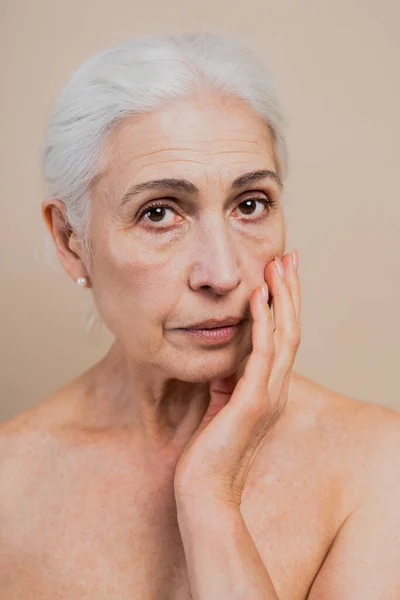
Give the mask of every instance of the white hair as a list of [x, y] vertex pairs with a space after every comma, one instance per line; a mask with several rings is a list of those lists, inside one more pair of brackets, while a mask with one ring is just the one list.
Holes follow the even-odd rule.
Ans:
[[225, 95], [233, 95], [245, 101], [269, 128], [273, 137], [279, 175], [282, 180], [287, 170], [287, 153], [283, 130], [284, 124], [281, 105], [274, 80], [262, 62], [240, 43], [223, 34], [207, 32], [171, 35], [149, 35], [134, 39], [118, 46], [109, 48], [89, 58], [76, 70], [56, 100], [44, 137], [43, 160], [44, 173], [50, 195], [63, 201], [69, 225], [83, 245], [83, 249], [90, 254], [90, 242], [88, 238], [91, 210], [89, 186], [100, 170], [107, 137], [115, 126], [126, 117], [155, 110], [167, 102], [191, 97], [199, 90], [207, 89]]
[[[282, 180], [287, 173], [288, 160], [284, 132], [283, 111], [276, 84], [266, 66], [242, 44], [223, 33], [204, 32], [169, 35], [147, 35], [104, 50], [82, 63], [62, 90], [54, 105], [44, 137], [43, 166], [50, 196], [61, 200], [65, 206], [68, 227], [74, 231], [86, 257], [92, 256], [89, 234], [91, 211], [90, 185], [104, 166], [106, 140], [115, 127], [125, 118], [150, 112], [171, 101], [188, 99], [200, 91], [213, 91], [224, 96], [234, 96], [245, 101], [272, 133], [278, 173]], [[103, 324], [91, 295], [85, 295], [86, 329], [93, 332]], [[45, 238], [46, 251], [53, 247], [52, 240]]]

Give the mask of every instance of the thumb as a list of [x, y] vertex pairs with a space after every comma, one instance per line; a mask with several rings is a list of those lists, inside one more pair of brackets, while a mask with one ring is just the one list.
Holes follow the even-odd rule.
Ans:
[[209, 411], [214, 416], [228, 403], [234, 391], [238, 381], [242, 378], [250, 353], [240, 364], [235, 372], [227, 377], [218, 379], [212, 380], [210, 386], [210, 392], [211, 400], [206, 415]]
[[210, 402], [204, 416], [197, 429], [196, 433], [200, 433], [216, 416], [228, 403], [232, 395], [239, 380], [243, 374], [250, 355], [248, 355], [240, 364], [238, 370], [227, 377], [212, 380], [210, 384]]
[[196, 433], [200, 433], [215, 417], [227, 404], [235, 388], [238, 378], [236, 372], [228, 377], [212, 380], [210, 384], [210, 402], [201, 422], [200, 423]]

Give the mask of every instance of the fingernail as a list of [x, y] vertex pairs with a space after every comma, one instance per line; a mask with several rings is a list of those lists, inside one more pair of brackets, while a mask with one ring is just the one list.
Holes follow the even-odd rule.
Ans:
[[293, 264], [296, 271], [296, 272], [298, 271], [299, 261], [298, 257], [298, 253], [296, 249], [294, 249], [292, 253], [293, 260]]
[[268, 289], [266, 285], [264, 283], [261, 288], [261, 290], [264, 302], [267, 303], [268, 303], [269, 295]]
[[284, 270], [282, 262], [278, 256], [277, 258], [276, 256], [275, 261], [279, 275], [282, 277], [284, 277]]

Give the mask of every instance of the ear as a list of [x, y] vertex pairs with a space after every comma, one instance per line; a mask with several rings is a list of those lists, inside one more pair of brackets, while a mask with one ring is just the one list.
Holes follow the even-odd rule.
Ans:
[[64, 203], [55, 197], [42, 201], [42, 215], [46, 225], [54, 241], [59, 259], [64, 269], [74, 281], [81, 276], [87, 276], [87, 269], [83, 261], [83, 255], [81, 247], [74, 232], [68, 222]]

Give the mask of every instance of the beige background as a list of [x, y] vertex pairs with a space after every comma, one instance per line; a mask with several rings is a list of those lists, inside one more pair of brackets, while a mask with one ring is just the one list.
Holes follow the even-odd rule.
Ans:
[[1, 86], [0, 110], [1, 220], [1, 303], [2, 336], [0, 421], [21, 412], [82, 372], [105, 354], [112, 338], [105, 329], [86, 331], [85, 324], [91, 311], [90, 292], [80, 289], [64, 273], [53, 250], [45, 253], [45, 242], [49, 237], [40, 213], [40, 201], [47, 195], [41, 172], [41, 150], [43, 130], [51, 105], [73, 71], [90, 54], [139, 34], [191, 31], [206, 27], [219, 28], [239, 36], [264, 57], [280, 86], [287, 112], [290, 171], [286, 186], [287, 250], [299, 249], [303, 304], [301, 344], [294, 369], [335, 390], [400, 410], [398, 375], [400, 354], [399, 317], [400, 286], [399, 275], [400, 200], [398, 191], [400, 120], [400, 37], [398, 33], [400, 6], [399, 0], [249, 0], [245, 2], [172, 0], [153, 2], [78, 0], [0, 0]]

